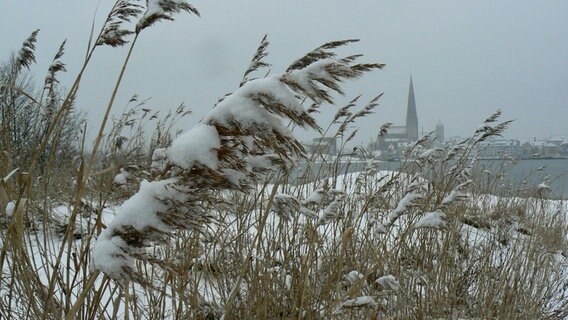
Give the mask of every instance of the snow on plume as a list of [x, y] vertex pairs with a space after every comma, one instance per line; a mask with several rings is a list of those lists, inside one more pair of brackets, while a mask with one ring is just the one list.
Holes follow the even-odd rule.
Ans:
[[337, 315], [342, 313], [343, 309], [347, 309], [358, 308], [366, 307], [374, 309], [378, 307], [378, 304], [373, 296], [360, 296], [360, 297], [349, 299], [341, 303], [332, 313], [332, 315]]
[[441, 228], [445, 226], [446, 224], [446, 216], [441, 210], [437, 210], [432, 212], [427, 212], [414, 226], [414, 228]]
[[146, 5], [147, 9], [143, 16], [140, 19], [136, 26], [137, 33], [143, 29], [153, 24], [158, 21], [163, 20], [174, 20], [172, 16], [174, 13], [178, 13], [182, 11], [190, 12], [198, 16], [199, 16], [199, 12], [192, 6], [184, 0], [146, 0]]
[[291, 290], [292, 286], [293, 280], [292, 276], [290, 274], [286, 274], [285, 277], [284, 281], [285, 285], [288, 290]]
[[408, 193], [399, 201], [396, 208], [389, 214], [389, 218], [390, 220], [395, 219], [411, 207], [412, 204], [417, 200], [422, 198], [422, 194], [412, 193]]
[[304, 205], [315, 204], [321, 204], [325, 195], [325, 190], [322, 188], [315, 190], [309, 197], [302, 201], [303, 206]]
[[385, 223], [385, 227], [389, 227], [393, 225], [399, 217], [406, 213], [417, 201], [423, 198], [421, 191], [420, 193], [421, 187], [420, 183], [413, 182], [410, 187], [410, 191], [398, 202], [397, 207], [393, 211], [389, 213], [387, 223]]
[[545, 191], [550, 191], [551, 189], [550, 185], [546, 184], [548, 183], [543, 182], [541, 183], [537, 186], [537, 190], [542, 192]]
[[130, 271], [134, 269], [134, 258], [130, 255], [126, 253], [127, 248], [129, 247], [121, 237], [104, 234], [106, 230], [101, 233], [92, 251], [93, 268], [102, 271], [111, 278], [115, 279], [119, 279], [127, 277]]
[[268, 78], [257, 79], [246, 82], [239, 90], [227, 97], [216, 106], [206, 117], [203, 121], [207, 123], [213, 123], [221, 125], [228, 128], [235, 125], [243, 132], [253, 136], [256, 130], [268, 135], [274, 132], [287, 137], [291, 136], [291, 132], [283, 125], [280, 117], [273, 112], [269, 112], [266, 108], [260, 106], [267, 104], [271, 101], [278, 101], [282, 108], [275, 111], [283, 111], [284, 109], [294, 115], [299, 116], [305, 113], [303, 108], [288, 87], [276, 77], [266, 77]]
[[167, 149], [165, 148], [156, 148], [152, 154], [152, 158], [151, 169], [155, 172], [163, 170], [165, 167], [166, 162], [167, 158]]
[[317, 219], [320, 217], [315, 212], [304, 206], [302, 206], [299, 208], [299, 212], [306, 217], [312, 219]]
[[127, 171], [122, 168], [120, 169], [120, 173], [115, 176], [113, 182], [119, 186], [124, 185], [126, 184], [130, 175]]
[[286, 76], [286, 80], [289, 80], [300, 86], [305, 93], [313, 100], [317, 103], [321, 103], [324, 100], [331, 102], [326, 99], [317, 98], [319, 87], [314, 81], [314, 79], [321, 79], [321, 82], [335, 82], [334, 76], [328, 70], [329, 67], [334, 68], [338, 71], [349, 73], [350, 71], [348, 66], [333, 59], [323, 59], [313, 63], [302, 69], [290, 71]]
[[214, 126], [202, 124], [198, 125], [174, 140], [171, 146], [167, 151], [167, 156], [169, 161], [185, 169], [190, 169], [197, 163], [204, 165], [212, 169], [217, 169], [218, 161], [217, 151], [220, 147], [219, 135]]
[[444, 197], [442, 201], [442, 205], [446, 205], [451, 203], [455, 201], [459, 201], [467, 199], [467, 194], [464, 192], [458, 189], [453, 189], [449, 194]]
[[6, 215], [9, 217], [13, 216], [15, 208], [15, 203], [13, 201], [9, 201], [11, 202], [8, 202], [5, 209], [6, 211]]
[[288, 221], [291, 220], [294, 213], [298, 212], [300, 206], [300, 202], [294, 196], [286, 194], [278, 194], [274, 196], [272, 206], [272, 210], [281, 218]]
[[250, 167], [251, 169], [260, 168], [267, 168], [271, 166], [272, 162], [270, 158], [270, 155], [266, 155], [262, 156], [251, 156], [246, 158], [247, 163]]
[[378, 284], [385, 290], [390, 290], [397, 291], [400, 289], [400, 285], [396, 278], [392, 275], [386, 275], [388, 276], [383, 276], [374, 281]]
[[349, 286], [364, 278], [364, 275], [356, 270], [353, 270], [347, 274], [343, 277], [343, 281], [345, 285]]
[[418, 200], [422, 199], [423, 197], [420, 193], [409, 192], [399, 201], [395, 209], [389, 214], [387, 226], [390, 226], [414, 204]]
[[157, 215], [170, 209], [165, 199], [172, 201], [183, 201], [187, 198], [186, 194], [171, 186], [176, 182], [176, 178], [154, 182], [142, 181], [138, 192], [119, 207], [117, 215], [107, 228], [101, 232], [93, 249], [93, 260], [94, 268], [102, 271], [111, 277], [117, 279], [127, 276], [133, 268], [134, 262], [131, 254], [142, 253], [137, 252], [144, 243], [136, 245], [124, 240], [126, 233], [143, 233], [152, 228], [166, 233], [170, 229]]
[[343, 303], [342, 302], [342, 307], [347, 308], [351, 308], [367, 306], [374, 308], [378, 306], [373, 296], [361, 296], [356, 298], [348, 300]]
[[147, 19], [149, 17], [153, 15], [160, 16], [165, 16], [166, 14], [161, 6], [161, 4], [162, 0], [147, 0], [147, 10], [142, 18], [142, 20]]
[[[226, 98], [203, 120], [207, 122], [214, 122], [222, 125], [226, 127], [230, 127], [234, 124], [238, 125], [241, 130], [250, 134], [257, 130], [266, 130], [268, 134], [273, 130], [284, 135], [289, 135], [288, 131], [283, 125], [280, 119], [276, 116], [264, 109], [258, 108], [256, 103], [247, 97], [243, 96], [239, 94], [234, 94]], [[246, 85], [258, 80], [254, 80], [244, 85]]]
[[461, 201], [466, 200], [468, 197], [466, 190], [473, 181], [469, 179], [464, 182], [458, 185], [447, 195], [443, 198], [442, 202], [442, 206], [444, 206], [456, 201]]
[[13, 170], [4, 177], [3, 180], [4, 183], [8, 182], [8, 181], [11, 177], [15, 175], [15, 173], [20, 169], [18, 168], [17, 168]]
[[318, 220], [317, 225], [324, 225], [332, 221], [332, 220], [339, 219], [341, 216], [340, 207], [341, 203], [343, 200], [343, 198], [339, 198], [332, 201], [321, 213]]

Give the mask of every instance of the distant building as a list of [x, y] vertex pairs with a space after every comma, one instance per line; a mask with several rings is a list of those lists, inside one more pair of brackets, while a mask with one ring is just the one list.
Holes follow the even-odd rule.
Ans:
[[407, 137], [409, 141], [416, 141], [418, 138], [418, 120], [416, 106], [412, 77], [411, 76], [410, 81], [408, 99], [407, 110], [406, 123]]
[[320, 137], [313, 139], [311, 144], [307, 144], [306, 147], [310, 153], [315, 154], [338, 155], [337, 138], [335, 137]]
[[567, 155], [568, 153], [568, 136], [559, 135], [555, 135], [548, 138], [546, 141], [547, 142], [556, 146], [557, 148], [557, 152], [563, 155]]
[[[406, 126], [391, 126], [386, 134], [377, 137], [377, 140], [371, 142], [369, 146], [370, 149], [378, 153], [381, 158], [388, 160], [395, 160], [401, 158], [403, 155], [405, 149], [420, 138], [419, 137], [418, 120], [416, 102], [412, 76], [410, 78], [408, 98], [406, 120]], [[435, 129], [434, 134], [431, 138], [430, 144], [441, 144], [445, 143], [444, 125], [439, 121]]]
[[435, 128], [435, 135], [437, 143], [443, 144], [445, 142], [444, 131], [444, 127], [442, 123], [440, 122], [439, 121]]
[[[406, 126], [391, 126], [388, 131], [388, 133], [382, 136], [378, 137], [376, 142], [372, 143], [372, 147], [382, 152], [382, 155], [396, 153], [403, 147], [417, 140], [419, 135], [417, 110], [412, 77], [410, 79], [407, 107], [406, 122]], [[443, 132], [443, 125], [442, 127], [442, 134]]]
[[392, 126], [388, 129], [388, 133], [382, 137], [379, 138], [379, 140], [387, 141], [398, 141], [405, 142], [409, 141], [408, 137], [407, 128], [406, 126]]
[[481, 142], [477, 145], [478, 151], [478, 156], [482, 159], [500, 159], [508, 157], [512, 157], [516, 158], [521, 156], [523, 149], [520, 140], [498, 139], [492, 139], [485, 141]]

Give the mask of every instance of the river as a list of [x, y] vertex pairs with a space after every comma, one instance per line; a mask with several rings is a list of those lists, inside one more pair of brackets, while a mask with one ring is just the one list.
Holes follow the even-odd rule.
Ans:
[[[484, 182], [479, 179], [485, 179], [488, 181], [497, 174], [504, 173], [503, 178], [508, 190], [519, 190], [519, 195], [534, 192], [539, 184], [544, 183], [550, 187], [549, 197], [557, 199], [561, 198], [568, 199], [568, 159], [532, 159], [530, 160], [518, 160], [513, 162], [504, 160], [478, 160], [476, 168], [477, 172], [477, 182]], [[359, 161], [341, 162], [335, 172], [341, 174], [361, 171], [367, 163]], [[399, 169], [401, 162], [386, 162], [380, 162], [379, 169], [382, 170], [395, 171]], [[312, 171], [314, 176], [320, 176], [316, 173], [323, 168], [327, 171], [335, 166], [334, 164], [325, 164], [319, 163], [312, 166]], [[296, 177], [304, 175], [306, 171], [306, 165], [302, 163], [296, 171]]]
[[[543, 182], [551, 187], [551, 197], [568, 199], [568, 159], [533, 159], [529, 160], [519, 160], [506, 167], [506, 180], [512, 184], [517, 185], [521, 184], [526, 181], [525, 187], [534, 187]], [[504, 160], [479, 160], [479, 166], [484, 167], [493, 172], [498, 172], [500, 167], [503, 166]], [[524, 187], [520, 185], [521, 189]]]

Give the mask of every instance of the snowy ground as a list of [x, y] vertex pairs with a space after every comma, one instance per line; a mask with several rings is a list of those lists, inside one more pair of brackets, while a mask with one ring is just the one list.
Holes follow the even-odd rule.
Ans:
[[[497, 227], [489, 229], [463, 224], [460, 231], [463, 240], [474, 254], [482, 254], [492, 247], [495, 266], [506, 268], [510, 258], [516, 255], [523, 255], [523, 248], [531, 243], [528, 235], [518, 232], [517, 222], [513, 221], [508, 227], [510, 236], [505, 244], [498, 244], [502, 236], [503, 228]], [[301, 225], [315, 223], [318, 233], [328, 242], [319, 249], [326, 250], [334, 250], [342, 235], [332, 222], [328, 223], [326, 219], [341, 219], [346, 217], [336, 217], [337, 209], [333, 207], [334, 200], [326, 206], [312, 212], [306, 212], [298, 218], [290, 220], [277, 212], [271, 212], [266, 221], [265, 232], [274, 234], [292, 224]], [[191, 274], [193, 283], [198, 286], [201, 297], [214, 305], [219, 305], [226, 299], [228, 289], [221, 279], [210, 276], [199, 269], [218, 263], [220, 252], [224, 251], [223, 242], [212, 242], [211, 246], [192, 259], [193, 270]], [[53, 231], [45, 232], [40, 229], [26, 233], [27, 252], [33, 261], [34, 269], [43, 285], [48, 286], [55, 262], [57, 249], [62, 245], [58, 235]], [[568, 248], [567, 251], [548, 252], [541, 258], [551, 272], [545, 276], [562, 284], [547, 293], [554, 297], [548, 300], [558, 303], [547, 306], [551, 310], [556, 309], [568, 299]], [[372, 230], [375, 237], [391, 250], [399, 237], [399, 230], [407, 223], [414, 223], [418, 227], [416, 220], [408, 221], [403, 217], [393, 225], [389, 232], [385, 232], [381, 224], [373, 224], [375, 218], [368, 214], [359, 217], [349, 217], [360, 230]], [[229, 214], [222, 215], [223, 223], [206, 228], [207, 232], [213, 235], [235, 235], [244, 230], [248, 233], [247, 237], [252, 241], [258, 233], [258, 211], [253, 211], [247, 227], [240, 226], [235, 215]], [[339, 202], [346, 198], [356, 198], [361, 191], [357, 187], [357, 178], [359, 174], [355, 173], [328, 179], [333, 186], [326, 192]], [[322, 191], [313, 185], [305, 186], [280, 186], [281, 193], [275, 198], [287, 200], [286, 194], [295, 194], [304, 208], [322, 201]], [[64, 255], [60, 269], [66, 270], [73, 269], [73, 260], [80, 251], [85, 249], [84, 237], [74, 241]], [[359, 306], [377, 306], [376, 297], [363, 295], [353, 299], [344, 301], [333, 313], [341, 313], [342, 308], [351, 308]], [[52, 217], [62, 225], [67, 222], [71, 209], [66, 205], [59, 205], [52, 209]], [[89, 234], [94, 222], [92, 217], [81, 217], [76, 224], [76, 234]], [[147, 288], [136, 287], [139, 310], [145, 310], [151, 299]], [[17, 292], [11, 290], [4, 279], [0, 288], [0, 297], [5, 301], [11, 299], [16, 302], [20, 299]], [[545, 201], [545, 205], [568, 219], [568, 207], [566, 203], [555, 201]], [[290, 287], [292, 280], [290, 274], [276, 265], [273, 269], [262, 271], [276, 274], [282, 278], [284, 285]], [[385, 287], [399, 287], [398, 280], [391, 275], [385, 274], [375, 281]], [[469, 201], [496, 207], [502, 199], [492, 196], [483, 196]], [[428, 227], [435, 227], [443, 222], [440, 215], [433, 214], [428, 218], [418, 221]], [[102, 211], [103, 223], [108, 224], [115, 216], [117, 207], [110, 206]], [[363, 276], [358, 270], [346, 270], [345, 281], [354, 281]], [[271, 260], [284, 264], [286, 252], [276, 250], [272, 253]], [[17, 262], [10, 259], [9, 254], [3, 270], [3, 275], [9, 275]], [[75, 279], [74, 293], [66, 296], [73, 300], [78, 296], [83, 285], [80, 279]], [[107, 314], [111, 315], [116, 307], [119, 313], [124, 313], [124, 304], [118, 304], [114, 307], [110, 304]], [[80, 268], [68, 275], [82, 277], [88, 274]], [[252, 260], [268, 258], [260, 253], [251, 252]], [[103, 292], [105, 299], [112, 299], [113, 292], [108, 290]], [[393, 174], [388, 172], [378, 172], [374, 179]], [[309, 245], [301, 246], [299, 252], [309, 252]], [[293, 239], [295, 229], [291, 228], [286, 237]], [[273, 185], [268, 185], [263, 192], [267, 194], [271, 192]], [[419, 243], [419, 236], [416, 232], [412, 236]], [[247, 286], [243, 283], [240, 290], [247, 291]], [[65, 298], [63, 292], [57, 292], [58, 297]], [[99, 277], [95, 288], [103, 282]], [[468, 290], [476, 291], [475, 283]], [[267, 237], [267, 242], [275, 239]], [[523, 273], [522, 267], [518, 272]], [[166, 301], [166, 305], [173, 303]]]

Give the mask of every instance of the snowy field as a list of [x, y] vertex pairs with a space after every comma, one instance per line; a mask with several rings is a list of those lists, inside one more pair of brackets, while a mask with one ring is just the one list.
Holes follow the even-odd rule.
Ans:
[[[117, 284], [105, 277], [96, 278], [94, 286], [105, 309], [93, 313], [106, 318], [127, 317], [126, 304], [133, 318], [152, 318], [151, 312], [158, 302], [164, 319], [179, 319], [180, 298], [165, 276], [170, 272], [186, 277], [186, 293], [199, 298], [201, 312], [217, 318], [223, 317], [227, 301], [236, 287], [242, 300], [259, 285], [271, 295], [277, 295], [282, 303], [299, 290], [301, 285], [308, 285], [319, 291], [301, 312], [324, 318], [356, 318], [373, 310], [381, 314], [411, 314], [412, 310], [400, 309], [400, 303], [411, 301], [426, 304], [434, 293], [449, 300], [455, 277], [464, 277], [463, 299], [479, 303], [491, 299], [496, 303], [509, 303], [506, 291], [521, 288], [524, 295], [542, 300], [541, 311], [550, 316], [565, 311], [568, 294], [568, 258], [565, 251], [548, 249], [532, 232], [528, 224], [511, 214], [501, 220], [494, 217], [504, 203], [519, 202], [526, 210], [539, 208], [568, 220], [568, 208], [564, 202], [533, 199], [504, 199], [492, 196], [463, 197], [459, 208], [482, 208], [487, 214], [478, 221], [453, 218], [453, 212], [433, 211], [419, 214], [409, 207], [422, 196], [411, 182], [396, 203], [387, 204], [389, 211], [384, 213], [364, 209], [369, 201], [363, 190], [381, 188], [389, 181], [399, 179], [407, 183], [409, 178], [393, 172], [379, 172], [368, 176], [364, 172], [344, 175], [307, 185], [265, 185], [249, 196], [260, 200], [250, 212], [236, 213], [229, 210], [215, 212], [216, 222], [203, 227], [198, 240], [190, 233], [175, 235], [168, 243], [144, 248], [146, 260], [163, 259], [168, 262], [149, 266], [147, 262], [133, 265], [144, 281]], [[78, 257], [92, 249], [92, 238], [96, 215], [82, 215], [75, 223], [76, 240], [65, 244], [53, 229], [25, 231], [23, 253], [30, 260], [28, 265], [38, 281], [29, 284], [48, 288], [54, 276], [70, 283], [55, 283], [54, 301], [65, 301], [69, 306], [79, 296], [93, 269], [93, 265], [78, 267]], [[4, 252], [2, 285], [0, 289], [3, 310], [11, 310], [13, 319], [28, 319], [30, 304], [26, 288], [15, 288], [9, 283], [21, 262], [14, 258], [22, 256], [8, 250]], [[50, 209], [55, 221], [62, 226], [68, 223], [71, 207], [63, 204]], [[116, 218], [117, 206], [109, 205], [100, 212], [104, 224], [108, 225]], [[469, 318], [466, 304], [451, 311], [454, 317]], [[193, 241], [193, 248], [184, 248], [182, 239]], [[240, 278], [244, 270], [258, 279]], [[192, 254], [185, 256], [175, 254], [180, 249]], [[4, 231], [2, 241], [9, 241], [8, 231]], [[487, 285], [498, 286], [490, 291]], [[267, 211], [267, 202], [273, 202]]]

